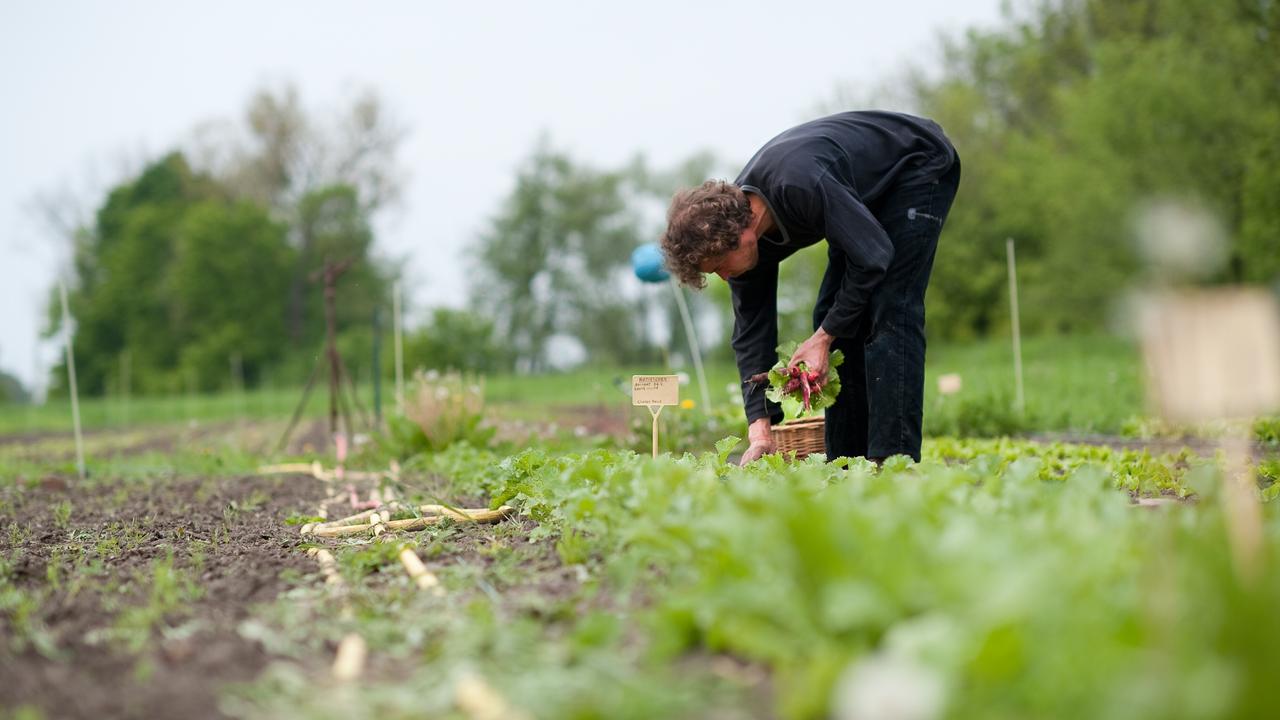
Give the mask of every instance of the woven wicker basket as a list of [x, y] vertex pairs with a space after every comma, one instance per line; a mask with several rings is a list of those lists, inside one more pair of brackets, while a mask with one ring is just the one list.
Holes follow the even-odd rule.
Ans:
[[825, 453], [825, 422], [822, 415], [785, 422], [772, 428], [772, 435], [779, 453], [785, 456], [794, 451], [796, 460], [804, 459], [811, 454]]

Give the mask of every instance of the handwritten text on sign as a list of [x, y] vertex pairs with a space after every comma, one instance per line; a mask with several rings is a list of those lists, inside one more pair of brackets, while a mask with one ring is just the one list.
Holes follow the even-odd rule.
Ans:
[[662, 406], [679, 404], [679, 381], [677, 375], [633, 375], [632, 380], [632, 392], [633, 406]]

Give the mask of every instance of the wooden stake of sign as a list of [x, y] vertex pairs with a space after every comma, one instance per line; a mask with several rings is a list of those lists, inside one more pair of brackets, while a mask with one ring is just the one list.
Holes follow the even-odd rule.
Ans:
[[59, 286], [62, 309], [62, 323], [65, 334], [65, 347], [71, 397], [78, 474], [81, 481], [85, 480], [86, 472], [78, 397], [69, 308], [65, 284], [60, 282]]
[[1020, 345], [1020, 327], [1016, 272], [1016, 263], [1013, 238], [1007, 238], [1007, 254], [1011, 309], [1011, 319], [1015, 375], [1015, 405], [1018, 413], [1023, 413], [1025, 409], [1021, 346]]
[[652, 418], [652, 457], [656, 458], [658, 451], [658, 419], [663, 406], [647, 406]]
[[679, 404], [679, 377], [674, 375], [633, 375], [632, 380], [632, 394], [633, 406], [647, 406], [652, 418], [652, 456], [656, 458], [658, 451], [658, 418], [664, 406]]

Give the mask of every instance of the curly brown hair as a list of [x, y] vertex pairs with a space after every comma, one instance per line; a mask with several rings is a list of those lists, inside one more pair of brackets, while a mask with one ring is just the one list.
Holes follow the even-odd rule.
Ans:
[[660, 244], [668, 268], [683, 285], [701, 289], [706, 285], [700, 266], [704, 261], [737, 248], [742, 231], [751, 223], [751, 207], [744, 192], [734, 184], [721, 180], [708, 180], [698, 187], [681, 190], [674, 195], [667, 216], [668, 227], [661, 237]]

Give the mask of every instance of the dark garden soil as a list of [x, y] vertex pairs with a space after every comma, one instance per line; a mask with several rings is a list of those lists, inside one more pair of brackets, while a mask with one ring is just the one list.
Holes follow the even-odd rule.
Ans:
[[[0, 561], [9, 563], [0, 580], [5, 606], [0, 614], [0, 707], [34, 706], [50, 718], [220, 718], [216, 700], [223, 685], [253, 679], [270, 659], [257, 643], [240, 637], [236, 629], [255, 605], [272, 600], [288, 586], [290, 569], [296, 582], [314, 567], [298, 548], [298, 535], [281, 521], [293, 513], [310, 513], [324, 490], [319, 482], [305, 476], [175, 479], [80, 486], [74, 478], [48, 477], [33, 485], [0, 488]], [[176, 589], [156, 578], [158, 573], [179, 578]], [[26, 609], [14, 610], [24, 596]]]

